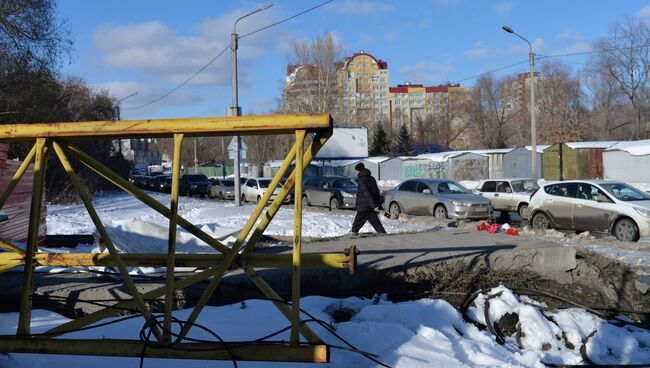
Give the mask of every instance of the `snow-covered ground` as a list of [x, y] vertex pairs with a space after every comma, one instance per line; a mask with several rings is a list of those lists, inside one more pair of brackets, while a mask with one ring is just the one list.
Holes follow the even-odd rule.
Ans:
[[[501, 286], [478, 296], [466, 314], [473, 323], [466, 322], [458, 311], [444, 300], [427, 299], [398, 303], [393, 303], [380, 299], [306, 297], [301, 300], [301, 307], [315, 317], [331, 325], [336, 333], [360, 350], [378, 355], [378, 360], [391, 367], [415, 368], [422, 367], [545, 367], [544, 363], [565, 364], [583, 364], [580, 349], [588, 335], [595, 334], [587, 340], [586, 351], [590, 361], [601, 364], [635, 364], [650, 363], [650, 331], [629, 325], [619, 327], [581, 309], [547, 310], [545, 305]], [[288, 323], [269, 301], [249, 300], [242, 304], [206, 308], [197, 322], [211, 329], [227, 341], [242, 341], [251, 340], [286, 327]], [[138, 358], [118, 358], [17, 354], [0, 355], [0, 366], [9, 368], [18, 367], [62, 367], [71, 368], [92, 366], [93, 368], [138, 367]], [[98, 328], [69, 334], [65, 338], [91, 339], [106, 338], [136, 339], [144, 322], [141, 317]], [[499, 345], [494, 337], [485, 327], [484, 311], [489, 295], [501, 295], [489, 299], [489, 318], [492, 325], [508, 313], [518, 314], [520, 335], [505, 336], [505, 344]], [[332, 348], [330, 367], [376, 367], [379, 366], [358, 353]], [[145, 359], [144, 367], [231, 367], [232, 362], [192, 361]], [[43, 332], [69, 320], [53, 312], [35, 310], [32, 319], [33, 333]], [[0, 334], [14, 334], [17, 326], [17, 313], [0, 314]], [[240, 367], [314, 367], [310, 364], [238, 362]], [[327, 344], [342, 346], [342, 342], [313, 321], [310, 325]], [[350, 321], [337, 323], [331, 317], [334, 310], [348, 309], [354, 315]], [[214, 341], [213, 337], [195, 328], [189, 337]], [[183, 320], [189, 316], [191, 309], [173, 312], [176, 318]], [[286, 332], [273, 339], [287, 341], [290, 333]]]
[[[96, 197], [93, 202], [97, 212], [115, 244], [122, 252], [167, 252], [168, 220], [141, 202], [127, 194], [121, 193], [111, 193]], [[212, 236], [225, 238], [243, 228], [254, 208], [253, 204], [236, 207], [233, 202], [226, 202], [197, 198], [179, 197], [179, 214], [186, 219]], [[47, 212], [47, 235], [76, 234], [88, 234], [95, 233], [95, 228], [83, 205], [49, 205]], [[318, 238], [342, 236], [349, 233], [355, 213], [351, 211], [347, 214], [303, 211], [302, 236]], [[264, 234], [271, 235], [293, 236], [294, 211], [290, 204], [281, 208]], [[178, 252], [214, 252], [212, 248], [180, 228], [177, 243]], [[388, 233], [410, 232], [424, 230], [429, 226], [418, 224], [412, 224], [386, 219], [380, 216]], [[169, 206], [169, 194], [149, 193], [163, 205]], [[369, 223], [360, 231], [365, 232], [374, 231]], [[235, 240], [231, 235], [226, 241]]]

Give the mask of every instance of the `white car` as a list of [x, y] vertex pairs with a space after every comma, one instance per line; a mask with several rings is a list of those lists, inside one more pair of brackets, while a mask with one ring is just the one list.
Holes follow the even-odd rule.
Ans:
[[[242, 202], [253, 202], [258, 203], [261, 198], [265, 192], [268, 188], [272, 180], [271, 178], [248, 178], [242, 186], [241, 194], [242, 198]], [[276, 188], [270, 198], [270, 201], [274, 200], [277, 195], [279, 194], [282, 187], [282, 182]], [[293, 199], [293, 192], [288, 195], [284, 201], [284, 203], [290, 203]]]
[[545, 185], [539, 190], [533, 193], [529, 205], [530, 222], [534, 229], [552, 228], [609, 233], [613, 234], [618, 239], [624, 241], [638, 241], [640, 237], [650, 236], [650, 195], [624, 183], [604, 180], [584, 180], [582, 181], [566, 181], [553, 183]]
[[526, 178], [518, 178], [516, 179], [493, 179], [481, 181], [477, 188], [477, 194], [481, 195], [489, 199], [492, 205], [493, 209], [502, 212], [517, 212], [522, 219], [527, 219], [529, 202], [531, 193], [539, 189], [536, 179]]

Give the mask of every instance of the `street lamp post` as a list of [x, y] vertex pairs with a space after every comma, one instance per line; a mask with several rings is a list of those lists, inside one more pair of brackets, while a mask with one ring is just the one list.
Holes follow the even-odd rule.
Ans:
[[532, 177], [537, 179], [537, 165], [536, 132], [536, 122], [534, 76], [534, 55], [531, 43], [525, 38], [512, 30], [513, 29], [506, 25], [501, 28], [507, 32], [513, 34], [523, 40], [528, 44], [529, 48], [530, 80], [530, 105], [531, 125], [532, 167]]
[[[241, 116], [241, 109], [238, 104], [237, 54], [238, 44], [238, 35], [236, 31], [237, 23], [241, 20], [249, 16], [267, 9], [273, 5], [272, 3], [268, 3], [251, 12], [240, 17], [235, 21], [233, 31], [231, 35], [231, 56], [232, 90], [232, 105], [229, 109], [229, 116]], [[240, 164], [240, 152], [241, 140], [240, 136], [236, 136], [234, 149], [235, 151], [234, 157], [235, 195], [235, 203], [238, 207], [241, 205]]]

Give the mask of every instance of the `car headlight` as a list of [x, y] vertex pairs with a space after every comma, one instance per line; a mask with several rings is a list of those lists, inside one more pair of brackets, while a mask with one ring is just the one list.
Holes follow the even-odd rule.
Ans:
[[452, 205], [457, 206], [462, 206], [467, 207], [472, 205], [470, 203], [459, 201], [453, 200], [451, 201]]
[[344, 198], [352, 198], [355, 196], [347, 192], [343, 191], [341, 193]]
[[645, 217], [650, 217], [650, 209], [638, 207], [633, 207], [636, 212]]

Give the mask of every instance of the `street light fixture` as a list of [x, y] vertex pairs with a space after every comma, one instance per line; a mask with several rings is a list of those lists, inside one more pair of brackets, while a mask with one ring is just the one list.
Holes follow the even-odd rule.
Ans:
[[538, 177], [537, 172], [537, 164], [536, 133], [536, 119], [534, 87], [534, 55], [531, 43], [525, 38], [506, 25], [500, 27], [505, 31], [518, 37], [523, 40], [528, 44], [529, 48], [530, 80], [530, 104], [531, 126], [531, 132], [532, 166], [531, 165], [532, 173], [532, 177], [536, 179]]
[[[229, 116], [241, 116], [241, 109], [238, 104], [238, 90], [237, 65], [238, 35], [236, 29], [238, 22], [243, 19], [254, 14], [265, 10], [269, 8], [274, 4], [268, 3], [251, 12], [240, 17], [235, 21], [233, 31], [231, 35], [231, 57], [232, 79], [232, 105], [229, 109]], [[235, 149], [234, 160], [235, 192], [235, 202], [236, 206], [241, 206], [240, 163], [240, 152], [241, 140], [240, 136], [236, 136], [234, 151]]]

